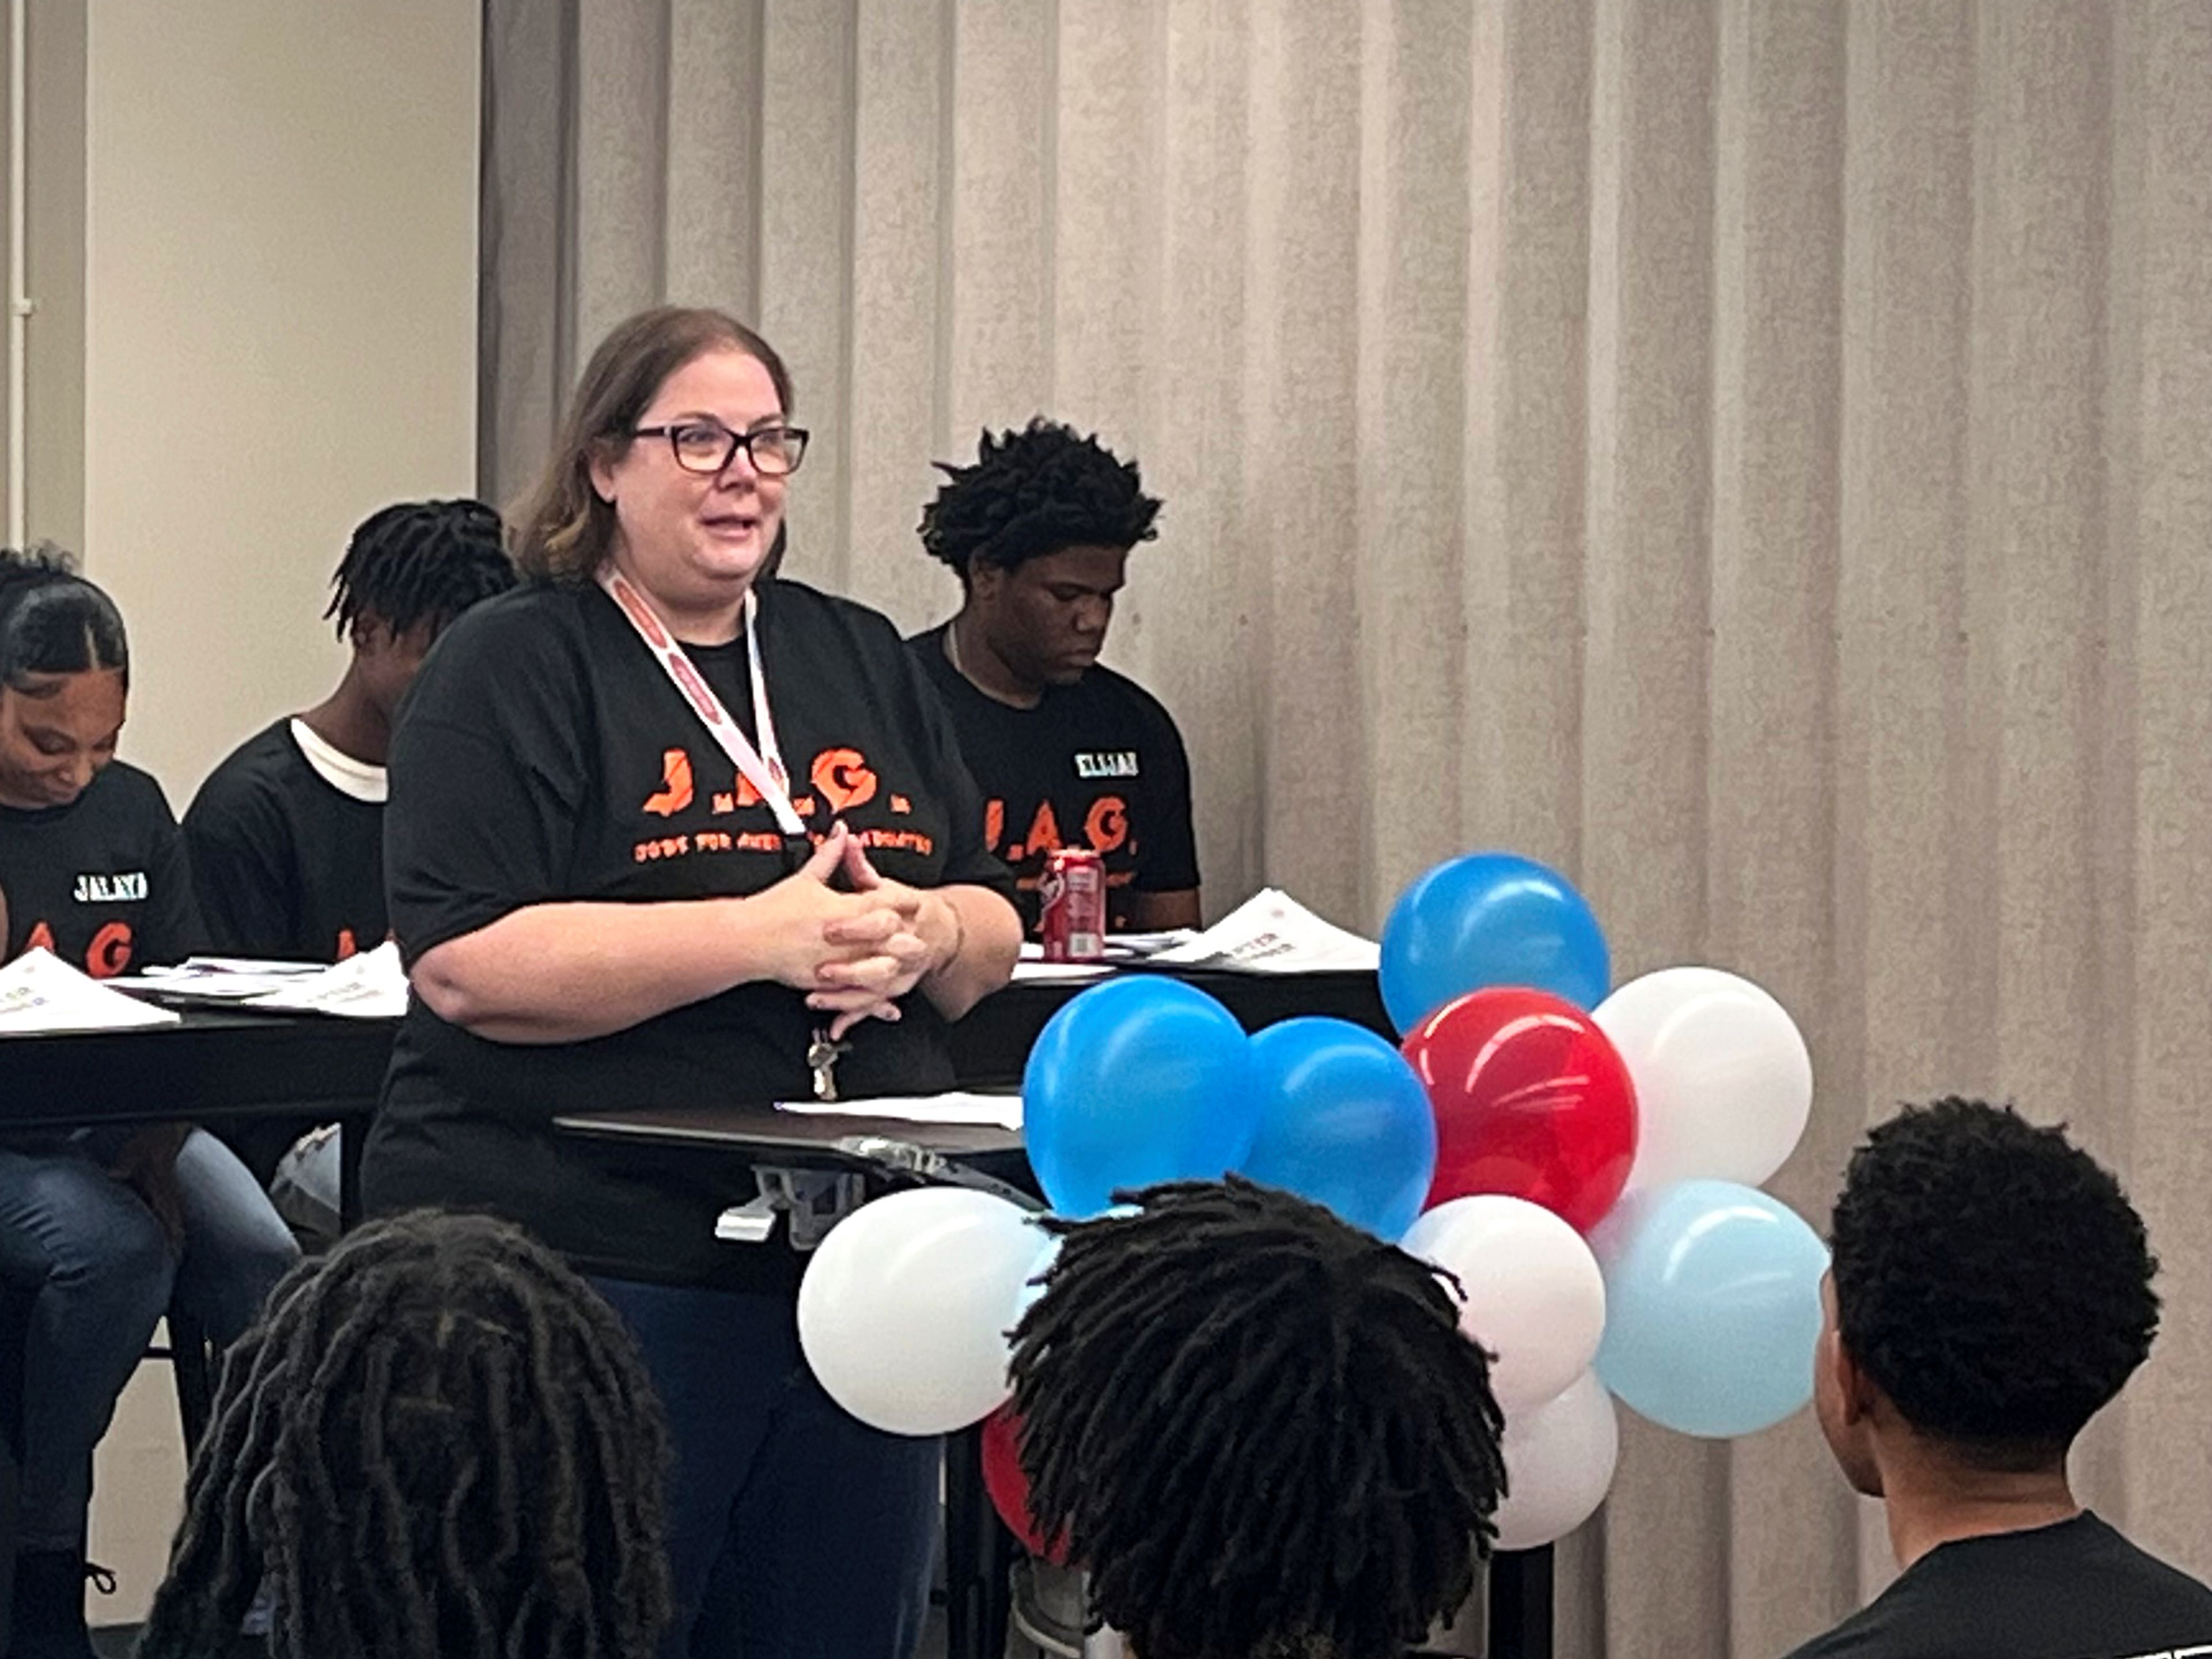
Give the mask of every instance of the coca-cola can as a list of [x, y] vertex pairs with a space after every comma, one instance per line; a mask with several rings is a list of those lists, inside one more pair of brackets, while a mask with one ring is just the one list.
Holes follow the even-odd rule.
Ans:
[[1040, 889], [1042, 952], [1044, 960], [1056, 962], [1095, 962], [1105, 956], [1106, 887], [1103, 855], [1090, 848], [1058, 848], [1048, 853]]

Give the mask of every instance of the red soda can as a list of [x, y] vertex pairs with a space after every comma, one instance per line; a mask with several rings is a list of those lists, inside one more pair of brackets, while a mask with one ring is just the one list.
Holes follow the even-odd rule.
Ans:
[[1042, 956], [1050, 962], [1096, 962], [1105, 956], [1106, 886], [1103, 855], [1090, 848], [1069, 848], [1048, 851], [1040, 887]]

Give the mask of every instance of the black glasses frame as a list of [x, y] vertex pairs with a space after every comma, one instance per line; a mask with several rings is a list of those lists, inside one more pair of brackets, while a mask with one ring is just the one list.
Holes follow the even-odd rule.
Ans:
[[[694, 420], [631, 428], [631, 438], [665, 437], [678, 467], [699, 476], [716, 476], [726, 469], [742, 449], [757, 472], [768, 477], [785, 477], [795, 472], [803, 459], [811, 434], [807, 429], [787, 425], [766, 427], [743, 433], [733, 432], [716, 421]], [[702, 429], [720, 430], [728, 441], [719, 462], [710, 467], [696, 466], [684, 459], [679, 434]], [[791, 448], [789, 465], [779, 467], [763, 465], [761, 455], [753, 447], [761, 439], [781, 436]]]

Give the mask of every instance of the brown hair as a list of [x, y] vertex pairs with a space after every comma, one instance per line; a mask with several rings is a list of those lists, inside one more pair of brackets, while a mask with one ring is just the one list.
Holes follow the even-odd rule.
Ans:
[[527, 579], [574, 583], [592, 578], [610, 552], [615, 526], [614, 510], [593, 489], [590, 471], [594, 459], [619, 456], [632, 441], [629, 434], [667, 379], [702, 353], [732, 346], [758, 361], [769, 374], [787, 416], [794, 401], [789, 375], [779, 355], [757, 333], [720, 310], [664, 306], [641, 313], [617, 325], [593, 352], [570, 402], [551, 456], [536, 486], [510, 515], [515, 564]]

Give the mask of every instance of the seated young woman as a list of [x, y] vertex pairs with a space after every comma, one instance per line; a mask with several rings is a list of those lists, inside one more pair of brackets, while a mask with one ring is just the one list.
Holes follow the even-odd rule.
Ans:
[[[0, 1130], [0, 1295], [23, 1309], [21, 1362], [23, 1456], [10, 1626], [12, 1659], [91, 1659], [83, 1613], [86, 1528], [94, 1450], [160, 1316], [173, 1307], [220, 1343], [241, 1333], [298, 1251], [293, 1238], [245, 1168], [215, 1139], [186, 1125], [108, 1126], [34, 1132]], [[58, 552], [0, 550], [0, 887], [7, 893], [4, 958], [39, 947], [97, 978], [184, 957], [199, 945], [198, 915], [178, 827], [156, 781], [115, 757], [129, 694], [129, 651], [124, 623], [112, 601]], [[38, 1116], [66, 1115], [71, 1103], [39, 1103]]]

